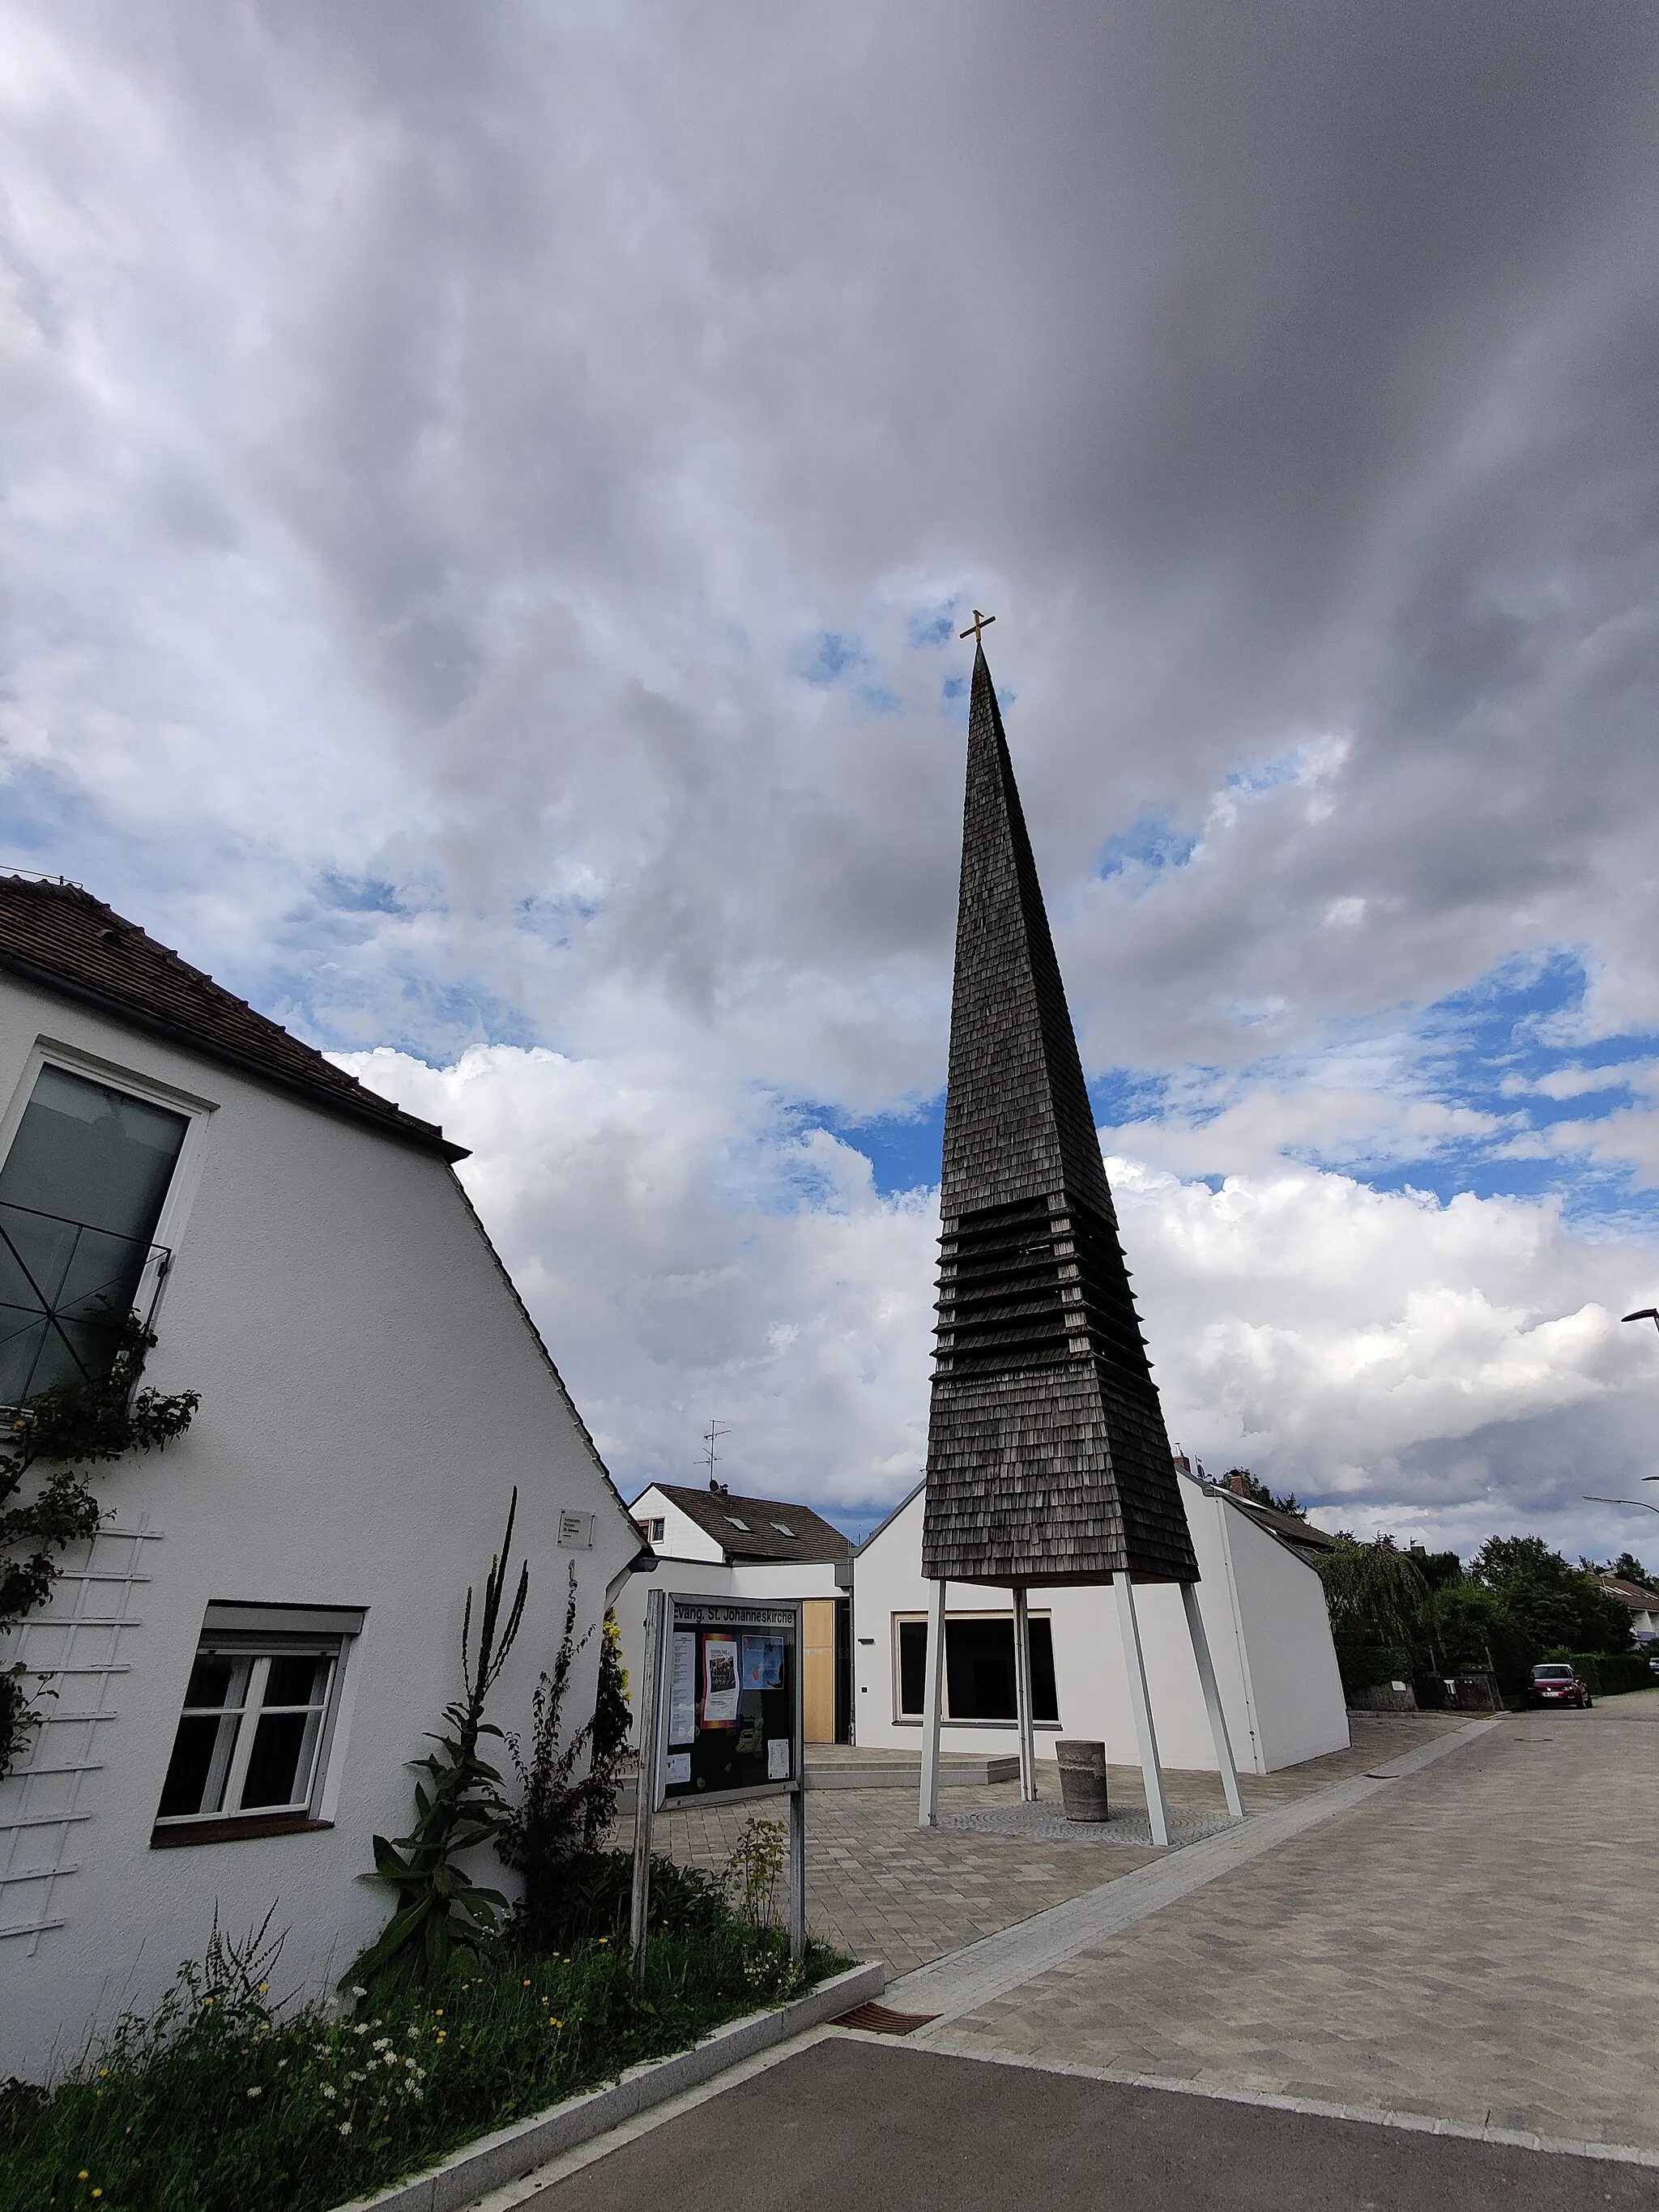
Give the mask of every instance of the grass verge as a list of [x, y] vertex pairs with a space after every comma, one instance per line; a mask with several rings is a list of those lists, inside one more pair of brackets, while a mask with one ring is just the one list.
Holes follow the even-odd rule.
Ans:
[[204, 1966], [185, 1966], [168, 1999], [150, 2019], [125, 2021], [110, 2041], [49, 2094], [12, 2084], [0, 2093], [0, 2203], [10, 2212], [52, 2212], [94, 2205], [110, 2212], [321, 2212], [426, 2168], [474, 2138], [611, 2080], [636, 2063], [686, 2049], [720, 2025], [798, 1994], [850, 1962], [816, 1945], [797, 1966], [781, 1933], [726, 1914], [719, 1926], [653, 1933], [644, 1996], [635, 1997], [625, 1948], [604, 1936], [577, 1942], [568, 1954], [518, 1959], [507, 1949], [411, 1996], [344, 2014], [325, 2006], [275, 2003], [250, 1951], [219, 1943]]

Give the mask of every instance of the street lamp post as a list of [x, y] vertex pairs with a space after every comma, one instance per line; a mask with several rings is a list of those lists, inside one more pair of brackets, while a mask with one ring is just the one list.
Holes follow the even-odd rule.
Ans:
[[[1659, 1512], [1659, 1505], [1655, 1505], [1649, 1501], [1595, 1497], [1586, 1494], [1585, 1502], [1595, 1502]], [[1648, 1308], [1637, 1310], [1620, 1317], [1625, 1323], [1650, 1319], [1659, 1331], [1659, 1308]], [[1659, 1481], [1659, 1474], [1640, 1478], [1644, 1481]]]

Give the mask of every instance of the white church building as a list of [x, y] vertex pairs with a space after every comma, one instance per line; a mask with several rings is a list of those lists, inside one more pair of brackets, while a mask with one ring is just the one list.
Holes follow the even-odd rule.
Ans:
[[[1178, 1468], [1179, 1489], [1200, 1573], [1198, 1596], [1236, 1763], [1242, 1771], [1265, 1774], [1350, 1745], [1347, 1717], [1322, 1583], [1315, 1569], [1246, 1502]], [[921, 1750], [930, 1585], [921, 1574], [925, 1486], [919, 1486], [860, 1549], [854, 1569], [854, 1728], [859, 1746]], [[1137, 1736], [1110, 1586], [1032, 1589], [1029, 1600], [1033, 1688], [1039, 1760], [1060, 1736], [1104, 1741], [1110, 1762], [1134, 1764]], [[952, 1753], [1014, 1752], [1016, 1741], [1013, 1619], [1007, 1591], [958, 1582], [947, 1587], [942, 1749]], [[1167, 1767], [1217, 1770], [1214, 1744], [1177, 1586], [1147, 1583], [1135, 1591], [1158, 1753]]]
[[[201, 1396], [190, 1431], [165, 1450], [92, 1470], [106, 1517], [94, 1542], [67, 1553], [51, 1600], [0, 1644], [0, 1667], [22, 1662], [43, 1722], [0, 1788], [0, 2075], [43, 2079], [123, 2008], [148, 2009], [212, 1929], [286, 1930], [283, 1980], [322, 1992], [386, 1920], [392, 1895], [370, 1881], [372, 1835], [408, 1832], [415, 1759], [462, 1684], [461, 1628], [468, 1583], [480, 1588], [519, 1489], [513, 1561], [531, 1567], [525, 1626], [487, 1717], [525, 1730], [537, 1676], [556, 1654], [574, 1567], [580, 1633], [594, 1629], [633, 1567], [653, 1562], [453, 1171], [461, 1149], [359, 1084], [75, 885], [0, 876], [0, 1407], [109, 1363], [109, 1316], [135, 1310], [157, 1334], [144, 1382]], [[587, 1636], [569, 1711], [592, 1711], [599, 1638]]]

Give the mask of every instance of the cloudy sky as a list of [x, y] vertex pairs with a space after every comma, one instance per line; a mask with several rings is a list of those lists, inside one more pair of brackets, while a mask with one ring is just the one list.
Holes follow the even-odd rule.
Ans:
[[732, 1486], [808, 1497], [857, 1528], [914, 1481], [922, 1453], [968, 657], [954, 635], [975, 604], [998, 614], [989, 643], [1172, 1434], [1217, 1469], [1243, 1462], [1337, 1525], [1458, 1543], [1530, 1526], [1572, 1550], [1644, 1549], [1646, 1516], [1582, 1504], [1658, 1468], [1659, 1339], [1617, 1318], [1659, 1297], [1659, 19], [1648, 6], [1523, 0], [1132, 0], [767, 8], [726, 0], [0, 0], [0, 224], [5, 266], [0, 862], [70, 874], [474, 1150], [465, 1176], [623, 1484], [696, 1477], [699, 1431], [720, 1417]]

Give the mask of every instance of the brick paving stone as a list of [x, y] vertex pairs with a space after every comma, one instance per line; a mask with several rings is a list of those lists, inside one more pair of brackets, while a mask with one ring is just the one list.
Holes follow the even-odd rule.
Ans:
[[[808, 1917], [815, 1934], [852, 1956], [884, 1958], [895, 1977], [1127, 1873], [1160, 1855], [1152, 1850], [1047, 1842], [1035, 1853], [1029, 1840], [963, 1831], [918, 1829], [912, 1789], [808, 1790]], [[1267, 1810], [1372, 1767], [1466, 1723], [1461, 1715], [1354, 1714], [1351, 1748], [1267, 1778], [1241, 1778], [1247, 1810]], [[656, 1822], [655, 1847], [684, 1863], [714, 1871], [724, 1866], [750, 1816], [784, 1819], [784, 1808], [753, 1802], [726, 1807], [677, 1807]], [[1170, 1770], [1165, 1780], [1172, 1811], [1216, 1811], [1222, 1806], [1217, 1776]], [[944, 1794], [946, 1814], [1018, 1802], [1016, 1784], [951, 1788]], [[1139, 1769], [1112, 1766], [1108, 1783], [1114, 1803], [1145, 1809]], [[1058, 1802], [1057, 1771], [1039, 1768], [1039, 1796]], [[623, 1821], [615, 1841], [630, 1843], [631, 1824]]]
[[941, 2047], [1108, 2068], [1592, 2140], [1659, 2147], [1659, 2106], [1648, 2024], [1659, 1967], [1659, 1689], [1604, 1702], [1589, 1713], [1518, 1714], [1468, 1747], [965, 2017], [930, 2033]]

